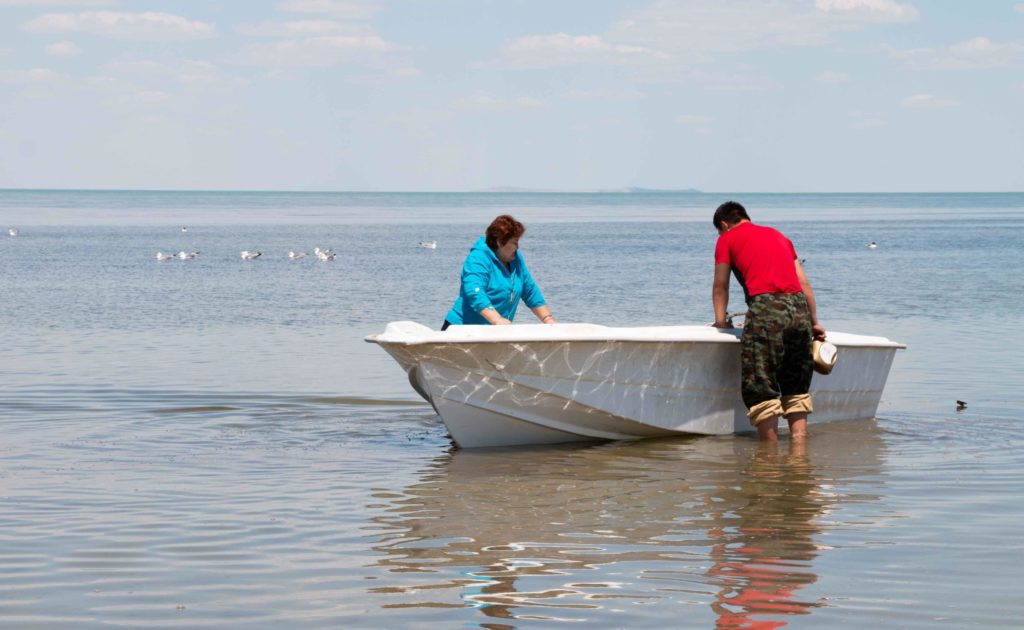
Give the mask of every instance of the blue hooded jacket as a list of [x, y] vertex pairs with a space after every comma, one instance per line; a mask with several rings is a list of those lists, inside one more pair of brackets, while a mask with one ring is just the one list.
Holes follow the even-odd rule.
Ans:
[[520, 298], [532, 309], [546, 304], [542, 294], [527, 268], [524, 259], [518, 251], [507, 269], [487, 245], [485, 237], [481, 237], [472, 247], [463, 264], [460, 293], [445, 319], [452, 324], [478, 325], [488, 323], [479, 313], [486, 308], [494, 308], [504, 319], [513, 320]]

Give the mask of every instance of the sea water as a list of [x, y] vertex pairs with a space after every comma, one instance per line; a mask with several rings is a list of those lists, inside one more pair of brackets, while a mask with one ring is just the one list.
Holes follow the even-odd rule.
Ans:
[[[12, 627], [171, 626], [198, 627], [694, 627], [1017, 627], [1024, 611], [1017, 585], [1024, 575], [1022, 405], [1024, 194], [837, 194], [273, 193], [0, 191], [0, 624]], [[831, 330], [885, 336], [909, 345], [896, 358], [876, 420], [815, 426], [806, 448], [761, 446], [748, 435], [477, 451], [453, 449], [440, 421], [385, 352], [362, 339], [398, 319], [439, 326], [457, 292], [460, 263], [493, 216], [508, 211], [527, 223], [521, 250], [558, 320], [625, 326], [709, 323], [714, 207], [730, 197], [746, 204], [755, 221], [779, 227], [792, 239], [814, 286], [823, 324]], [[155, 252], [200, 252], [193, 260], [156, 261]], [[314, 246], [338, 252], [333, 262], [315, 261]], [[742, 310], [742, 294], [734, 285], [731, 310]], [[262, 251], [257, 260], [241, 260], [241, 250]], [[522, 305], [517, 322], [533, 318]]]

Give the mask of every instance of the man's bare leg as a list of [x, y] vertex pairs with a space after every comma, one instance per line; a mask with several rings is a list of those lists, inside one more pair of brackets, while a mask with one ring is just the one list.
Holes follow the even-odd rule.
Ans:
[[767, 442], [776, 442], [778, 439], [778, 416], [770, 419], [766, 419], [762, 421], [757, 425], [758, 433], [760, 441]]
[[799, 412], [797, 413], [792, 413], [786, 416], [788, 422], [792, 441], [802, 441], [806, 439], [807, 435], [807, 412]]

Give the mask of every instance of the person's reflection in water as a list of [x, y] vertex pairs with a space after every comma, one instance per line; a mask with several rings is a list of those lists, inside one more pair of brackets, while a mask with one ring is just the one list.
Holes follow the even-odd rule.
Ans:
[[709, 578], [720, 587], [712, 607], [717, 616], [716, 628], [747, 628], [764, 630], [786, 626], [786, 616], [809, 614], [811, 608], [819, 604], [800, 601], [796, 596], [799, 589], [816, 581], [817, 576], [811, 569], [818, 550], [812, 538], [819, 531], [813, 522], [827, 502], [820, 494], [803, 442], [792, 442], [788, 454], [781, 452], [778, 443], [761, 443], [740, 480], [738, 502], [726, 502], [737, 506], [733, 516], [737, 523], [735, 527], [728, 527], [729, 516], [722, 514], [723, 526], [709, 532], [713, 544], [711, 556], [715, 563], [709, 572]]

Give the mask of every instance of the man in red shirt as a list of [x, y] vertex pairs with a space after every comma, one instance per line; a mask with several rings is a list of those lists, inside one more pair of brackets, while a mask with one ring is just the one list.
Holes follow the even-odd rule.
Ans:
[[807, 416], [813, 409], [809, 392], [813, 370], [812, 340], [825, 338], [825, 330], [817, 320], [814, 294], [790, 240], [773, 228], [754, 224], [741, 204], [729, 200], [717, 208], [712, 221], [720, 234], [715, 249], [715, 268], [713, 286], [713, 303], [716, 328], [730, 328], [727, 316], [730, 272], [735, 274], [744, 291], [748, 308], [741, 341], [741, 394], [751, 422], [756, 426], [761, 440], [774, 441], [778, 439], [777, 429], [779, 415], [787, 417], [792, 440], [802, 440], [806, 435]]

